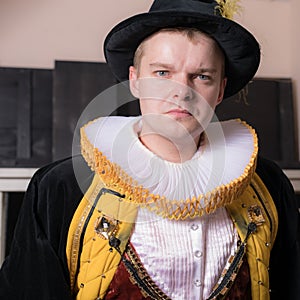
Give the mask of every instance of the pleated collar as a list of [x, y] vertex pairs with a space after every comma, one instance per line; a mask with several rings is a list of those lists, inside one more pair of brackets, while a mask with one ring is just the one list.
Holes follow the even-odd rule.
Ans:
[[81, 147], [83, 156], [91, 167], [101, 178], [108, 188], [112, 188], [125, 195], [127, 200], [148, 208], [158, 214], [173, 219], [183, 219], [209, 213], [229, 203], [242, 194], [252, 178], [255, 168], [258, 148], [257, 143], [257, 137], [254, 130], [246, 123], [238, 119], [221, 122], [211, 123], [205, 131], [205, 137], [204, 146], [199, 148], [191, 159], [182, 163], [175, 163], [164, 160], [147, 149], [140, 141], [138, 135], [141, 117], [106, 117], [94, 120], [81, 128]]

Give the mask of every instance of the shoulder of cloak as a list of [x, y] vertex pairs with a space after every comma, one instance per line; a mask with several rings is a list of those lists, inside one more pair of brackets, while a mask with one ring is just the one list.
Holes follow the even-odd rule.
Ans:
[[256, 171], [268, 189], [276, 206], [278, 214], [278, 230], [276, 240], [271, 252], [270, 265], [270, 286], [274, 299], [296, 299], [300, 294], [300, 223], [299, 204], [296, 198], [294, 189], [289, 179], [281, 169], [275, 162], [259, 157]]

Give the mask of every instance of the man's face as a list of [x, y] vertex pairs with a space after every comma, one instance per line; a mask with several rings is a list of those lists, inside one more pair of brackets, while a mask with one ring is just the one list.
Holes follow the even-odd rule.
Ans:
[[224, 63], [223, 54], [212, 39], [196, 31], [192, 39], [181, 32], [160, 31], [149, 38], [143, 43], [141, 59], [137, 68], [130, 66], [130, 87], [133, 94], [140, 99], [140, 107], [143, 118], [143, 127], [144, 131], [155, 133], [171, 138], [179, 139], [188, 134], [196, 140], [211, 120], [216, 106], [221, 102], [227, 80], [223, 77]]

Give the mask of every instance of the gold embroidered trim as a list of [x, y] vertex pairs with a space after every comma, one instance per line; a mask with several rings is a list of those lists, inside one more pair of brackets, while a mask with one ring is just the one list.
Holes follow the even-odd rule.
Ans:
[[[91, 208], [91, 201], [88, 201], [84, 196], [85, 204], [82, 213], [79, 217], [78, 223], [74, 230], [74, 235], [73, 233], [72, 241], [70, 247], [70, 253], [67, 252], [67, 256], [71, 255], [70, 256], [69, 260], [68, 258], [69, 265], [70, 281], [71, 291], [74, 292], [75, 288], [75, 278], [77, 270], [78, 265], [79, 253], [80, 238], [82, 233], [83, 227], [88, 215]], [[97, 185], [96, 187], [91, 194], [91, 199], [95, 199], [101, 187]]]
[[245, 122], [238, 119], [236, 120], [243, 124], [248, 128], [252, 135], [254, 140], [254, 150], [249, 162], [242, 175], [225, 185], [222, 185], [205, 194], [201, 194], [197, 197], [178, 200], [169, 200], [165, 196], [155, 195], [149, 192], [149, 190], [138, 184], [135, 180], [122, 170], [120, 166], [108, 160], [98, 149], [94, 147], [88, 139], [84, 129], [92, 122], [90, 122], [81, 128], [81, 148], [82, 154], [91, 169], [97, 173], [108, 188], [112, 189], [126, 196], [124, 200], [146, 208], [155, 213], [163, 217], [176, 220], [180, 219], [193, 218], [197, 216], [201, 216], [205, 213], [209, 214], [213, 212], [218, 208], [229, 204], [241, 195], [249, 184], [256, 168], [256, 161], [258, 150], [258, 141], [254, 129]]
[[125, 253], [125, 257], [132, 265], [139, 278], [151, 293], [147, 293], [143, 287], [134, 277], [133, 271], [128, 268], [125, 263], [125, 266], [127, 270], [130, 275], [130, 279], [132, 283], [138, 285], [144, 297], [149, 297], [155, 300], [159, 299], [162, 300], [171, 300], [164, 292], [159, 289], [159, 288], [151, 278], [144, 267], [135, 251], [131, 245], [129, 242]]
[[80, 238], [86, 218], [90, 209], [90, 205], [87, 205], [83, 213], [77, 228], [76, 229], [74, 235], [73, 242], [71, 246], [70, 266], [69, 268], [70, 274], [70, 281], [71, 291], [73, 291], [75, 286], [75, 279], [78, 262], [79, 256], [79, 248]]
[[271, 249], [274, 241], [276, 237], [278, 218], [276, 207], [271, 196], [263, 182], [257, 174], [255, 173], [250, 185], [241, 197], [226, 207], [226, 208], [234, 223], [241, 239], [245, 239], [247, 232], [247, 224], [252, 221], [249, 217], [249, 208], [258, 205], [261, 207], [261, 212], [263, 215], [264, 222], [263, 223], [259, 217], [257, 229], [249, 238], [247, 242], [247, 258], [251, 275], [251, 287], [252, 299], [266, 300], [270, 299], [269, 286], [269, 269], [268, 271]]

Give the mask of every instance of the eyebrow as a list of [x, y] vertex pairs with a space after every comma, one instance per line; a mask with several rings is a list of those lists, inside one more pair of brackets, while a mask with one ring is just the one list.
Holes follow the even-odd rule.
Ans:
[[201, 67], [195, 70], [197, 71], [195, 72], [196, 74], [205, 73], [212, 73], [212, 74], [217, 72], [217, 69], [215, 68], [201, 68]]
[[168, 69], [172, 69], [172, 65], [170, 64], [165, 63], [153, 62], [155, 63], [150, 63], [150, 66], [153, 67], [163, 68]]

